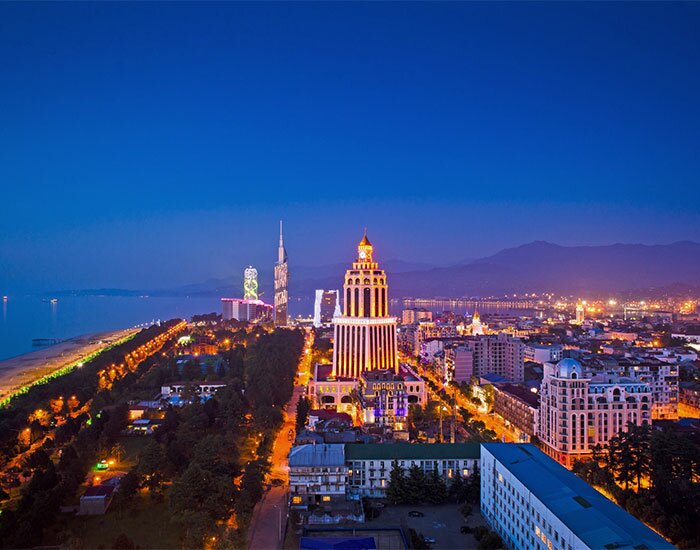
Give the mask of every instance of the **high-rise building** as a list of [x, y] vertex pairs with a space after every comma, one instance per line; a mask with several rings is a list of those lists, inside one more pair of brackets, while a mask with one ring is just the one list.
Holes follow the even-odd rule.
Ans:
[[278, 258], [274, 270], [274, 300], [275, 322], [276, 326], [286, 326], [288, 323], [288, 276], [289, 278], [287, 253], [284, 245], [282, 227], [282, 221], [280, 221], [280, 227], [278, 251]]
[[626, 429], [629, 423], [636, 425], [651, 424], [651, 390], [648, 384], [637, 378], [605, 374], [587, 375], [578, 361], [567, 357], [556, 364], [545, 363], [540, 393], [540, 404], [537, 434], [545, 452], [566, 466], [571, 466], [575, 460], [589, 458], [596, 443], [606, 447], [610, 439]]
[[575, 323], [579, 325], [583, 324], [583, 323], [585, 319], [585, 314], [584, 303], [578, 301], [575, 312], [576, 317], [575, 318]]
[[272, 306], [259, 300], [251, 300], [232, 298], [222, 298], [222, 311], [224, 320], [253, 321], [261, 319], [271, 319], [272, 311]]
[[361, 373], [368, 370], [383, 369], [397, 370], [397, 318], [389, 315], [388, 287], [385, 273], [373, 259], [373, 247], [365, 234], [358, 246], [358, 255], [356, 260], [346, 272], [343, 290], [344, 300], [343, 315], [334, 318], [334, 342], [333, 375], [358, 379]]
[[258, 300], [258, 282], [257, 278], [258, 274], [256, 269], [252, 266], [248, 266], [244, 271], [244, 300]]
[[315, 294], [314, 311], [314, 326], [318, 328], [324, 325], [330, 324], [335, 316], [341, 316], [339, 290], [327, 290], [317, 289]]

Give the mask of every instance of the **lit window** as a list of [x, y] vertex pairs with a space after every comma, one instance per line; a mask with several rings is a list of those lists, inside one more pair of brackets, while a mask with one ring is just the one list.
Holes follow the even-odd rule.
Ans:
[[302, 501], [302, 497], [300, 496], [293, 496], [292, 500], [293, 504], [300, 504]]
[[325, 496], [322, 496], [322, 501], [325, 502], [330, 502], [331, 498], [331, 497], [327, 495], [323, 495]]

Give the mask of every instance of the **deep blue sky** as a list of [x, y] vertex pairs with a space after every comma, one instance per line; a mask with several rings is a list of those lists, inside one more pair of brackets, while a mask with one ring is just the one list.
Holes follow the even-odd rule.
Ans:
[[700, 4], [602, 3], [510, 4], [411, 3], [248, 4], [0, 3], [0, 290], [88, 287], [161, 287], [229, 275], [246, 263], [264, 266], [274, 261], [278, 218], [285, 218], [291, 267], [349, 260], [365, 225], [380, 257], [448, 264], [540, 238], [564, 244], [659, 243], [700, 238]]

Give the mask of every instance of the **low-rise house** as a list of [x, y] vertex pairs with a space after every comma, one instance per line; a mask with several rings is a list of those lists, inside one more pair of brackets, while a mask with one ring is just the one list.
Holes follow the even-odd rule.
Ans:
[[324, 505], [331, 505], [335, 502], [346, 502], [346, 480], [348, 469], [345, 462], [345, 444], [308, 444], [292, 447], [289, 454], [289, 471], [291, 503], [293, 508], [307, 509], [311, 506]]
[[105, 514], [112, 500], [116, 487], [112, 485], [104, 485], [88, 487], [84, 494], [80, 498], [80, 505], [78, 515], [101, 515]]

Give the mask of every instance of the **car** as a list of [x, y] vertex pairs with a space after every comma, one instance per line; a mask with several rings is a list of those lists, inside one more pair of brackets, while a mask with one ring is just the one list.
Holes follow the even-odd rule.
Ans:
[[434, 544], [436, 543], [436, 539], [432, 537], [426, 536], [423, 537], [423, 542], [427, 544]]
[[413, 510], [414, 511], [411, 511], [407, 514], [411, 517], [424, 517], [424, 515], [422, 512]]

